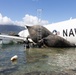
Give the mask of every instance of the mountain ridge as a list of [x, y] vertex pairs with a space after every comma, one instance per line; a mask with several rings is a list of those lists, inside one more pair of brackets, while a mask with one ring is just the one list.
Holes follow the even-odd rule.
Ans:
[[15, 25], [1, 25], [0, 23], [0, 33], [8, 34], [12, 32], [16, 34], [17, 34], [21, 31], [26, 29], [25, 28], [21, 26]]

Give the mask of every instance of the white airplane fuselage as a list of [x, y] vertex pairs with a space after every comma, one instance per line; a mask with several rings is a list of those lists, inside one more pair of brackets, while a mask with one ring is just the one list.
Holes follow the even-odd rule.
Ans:
[[[53, 23], [48, 25], [44, 25], [44, 27], [45, 27], [54, 34], [60, 36], [65, 39], [71, 43], [72, 43], [76, 44], [76, 19], [69, 19], [71, 20], [61, 21], [63, 22]], [[28, 30], [24, 30], [26, 31], [22, 31], [18, 34], [21, 36], [25, 37], [29, 35], [29, 34]]]
[[60, 36], [65, 39], [72, 43], [76, 44], [76, 19], [73, 19], [69, 20], [61, 22], [51, 24], [47, 25], [44, 26], [54, 34]]
[[[54, 34], [60, 36], [70, 42], [70, 43], [74, 43], [76, 45], [76, 19], [70, 19], [70, 20], [62, 21], [62, 22], [53, 23], [48, 25], [44, 25], [44, 27], [45, 27]], [[0, 35], [0, 38], [1, 40], [7, 40], [8, 39], [9, 40], [9, 39], [12, 39], [12, 40], [14, 39], [17, 40], [18, 39], [18, 40], [26, 40], [26, 38], [29, 35], [29, 33], [27, 29], [19, 32], [18, 35], [21, 37], [17, 38], [17, 37], [13, 37], [14, 36]], [[12, 38], [13, 38], [13, 39]]]

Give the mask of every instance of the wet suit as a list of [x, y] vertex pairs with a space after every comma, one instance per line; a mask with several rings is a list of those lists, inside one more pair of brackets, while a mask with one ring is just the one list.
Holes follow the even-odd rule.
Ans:
[[25, 42], [24, 40], [24, 42], [26, 46], [26, 48], [30, 48], [29, 43], [30, 45], [30, 42], [27, 37]]

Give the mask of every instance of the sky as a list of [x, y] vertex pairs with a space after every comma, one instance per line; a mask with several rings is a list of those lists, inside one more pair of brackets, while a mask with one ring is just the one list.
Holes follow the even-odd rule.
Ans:
[[54, 23], [66, 20], [69, 20], [71, 18], [76, 18], [76, 0], [0, 0], [0, 24], [15, 24], [23, 26], [27, 24], [29, 25], [33, 25], [31, 24], [35, 25], [39, 23], [43, 25], [46, 24]]

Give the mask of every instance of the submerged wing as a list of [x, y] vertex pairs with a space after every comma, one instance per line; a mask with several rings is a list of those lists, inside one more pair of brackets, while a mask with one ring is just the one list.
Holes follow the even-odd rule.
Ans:
[[[26, 38], [28, 37], [20, 37], [7, 35], [0, 35], [0, 44], [3, 44], [1, 43], [6, 44], [7, 44], [11, 42], [12, 41], [16, 43], [18, 42], [16, 41], [26, 41]], [[27, 39], [31, 42], [33, 42], [31, 38]]]
[[0, 35], [0, 44], [8, 44], [12, 42], [16, 43], [20, 41], [25, 41], [27, 39], [25, 38], [15, 36], [5, 35]]
[[5, 35], [0, 35], [0, 39], [4, 40], [2, 39], [8, 39], [19, 40], [23, 40], [23, 41], [27, 39], [25, 38], [15, 36]]

